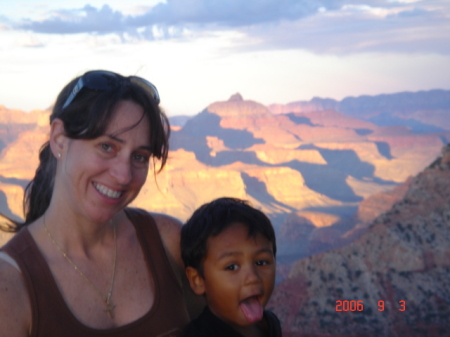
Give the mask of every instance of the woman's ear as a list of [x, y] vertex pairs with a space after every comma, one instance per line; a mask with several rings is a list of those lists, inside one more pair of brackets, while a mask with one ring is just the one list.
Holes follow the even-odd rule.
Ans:
[[62, 120], [58, 118], [57, 118], [52, 121], [51, 125], [49, 142], [53, 155], [57, 158], [61, 157], [66, 147], [66, 143], [67, 137], [65, 136], [65, 132], [64, 125]]
[[197, 295], [203, 295], [205, 292], [205, 286], [203, 277], [200, 274], [197, 269], [194, 268], [189, 266], [190, 267], [186, 267], [185, 272], [191, 288], [193, 292]]

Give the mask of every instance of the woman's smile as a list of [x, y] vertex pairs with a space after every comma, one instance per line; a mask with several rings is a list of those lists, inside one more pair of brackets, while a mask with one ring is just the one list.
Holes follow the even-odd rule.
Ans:
[[113, 199], [117, 199], [122, 195], [122, 191], [117, 191], [110, 189], [105, 186], [98, 183], [93, 183], [94, 186], [98, 192], [107, 197]]

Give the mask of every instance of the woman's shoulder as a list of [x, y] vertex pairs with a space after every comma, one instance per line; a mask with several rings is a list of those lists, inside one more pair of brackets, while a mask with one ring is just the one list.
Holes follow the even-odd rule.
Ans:
[[[10, 295], [18, 290], [20, 292], [22, 289], [26, 294], [26, 289], [21, 274], [20, 270], [14, 260], [4, 253], [0, 252], [1, 256], [0, 257], [0, 297], [3, 299], [7, 299], [9, 295]], [[0, 301], [0, 305], [3, 305], [3, 301]], [[2, 255], [5, 254], [5, 256]]]
[[178, 241], [177, 245], [179, 245], [179, 240], [182, 225], [181, 221], [173, 217], [166, 214], [151, 212], [138, 208], [126, 208], [125, 211], [128, 215], [135, 214], [139, 214], [142, 216], [147, 216], [151, 217], [154, 221], [159, 232], [164, 245], [168, 248], [166, 245], [172, 246], [174, 240]]
[[162, 236], [166, 236], [171, 240], [175, 239], [179, 240], [180, 235], [181, 231], [182, 225], [181, 221], [177, 219], [166, 214], [156, 213], [150, 213], [154, 219], [158, 229]]
[[169, 254], [179, 268], [182, 268], [183, 264], [181, 258], [180, 239], [182, 223], [177, 219], [168, 215], [159, 213], [149, 213], [153, 218], [155, 222], [160, 235], [162, 241], [167, 253]]
[[125, 211], [128, 216], [134, 217], [135, 215], [139, 215], [141, 219], [147, 216], [152, 218], [155, 224], [160, 236], [162, 243], [172, 265], [172, 267], [174, 262], [177, 269], [181, 268], [182, 265], [180, 249], [180, 236], [182, 224], [179, 220], [175, 218], [165, 214], [149, 212], [145, 210], [137, 208], [126, 208]]
[[4, 336], [27, 336], [28, 327], [30, 326], [31, 318], [31, 308], [27, 290], [20, 271], [12, 264], [4, 259], [0, 259], [0, 325], [3, 331], [8, 333]]

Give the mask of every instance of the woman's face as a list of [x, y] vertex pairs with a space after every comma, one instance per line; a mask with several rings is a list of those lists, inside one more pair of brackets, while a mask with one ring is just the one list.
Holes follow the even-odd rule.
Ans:
[[149, 138], [150, 129], [148, 118], [143, 116], [143, 107], [131, 101], [120, 101], [104, 135], [92, 140], [77, 140], [69, 139], [67, 149], [59, 161], [60, 166], [59, 173], [63, 179], [58, 180], [64, 185], [63, 196], [68, 199], [68, 203], [64, 206], [75, 212], [74, 216], [80, 216], [94, 222], [104, 222], [110, 219], [132, 201], [138, 194], [146, 180], [151, 156]]

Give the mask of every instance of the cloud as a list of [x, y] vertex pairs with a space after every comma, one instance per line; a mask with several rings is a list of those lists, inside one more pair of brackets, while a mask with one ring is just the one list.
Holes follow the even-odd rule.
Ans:
[[10, 27], [9, 27], [11, 23], [8, 17], [1, 15], [0, 16], [0, 31], [5, 31], [10, 29]]
[[247, 35], [263, 41], [261, 45], [247, 45], [246, 48], [267, 48], [267, 47], [287, 49], [306, 49], [317, 53], [342, 54], [368, 52], [427, 53], [450, 54], [450, 22], [448, 18], [448, 13], [435, 10], [428, 10], [421, 8], [406, 9], [393, 7], [389, 8], [376, 8], [368, 6], [348, 6], [338, 11], [320, 13], [311, 17], [291, 22], [285, 22], [268, 30], [261, 27], [248, 27]]
[[417, 7], [410, 10], [408, 10], [402, 11], [397, 14], [397, 16], [402, 17], [411, 17], [430, 16], [431, 18], [432, 14], [431, 12], [421, 8], [417, 8]]
[[100, 9], [87, 5], [80, 9], [53, 11], [51, 17], [41, 21], [28, 20], [17, 26], [19, 28], [40, 33], [55, 34], [94, 33], [101, 34], [124, 32], [157, 25], [161, 27], [191, 25], [213, 25], [225, 27], [238, 27], [284, 20], [296, 20], [316, 13], [321, 8], [337, 9], [345, 2], [341, 0], [248, 0], [244, 1], [238, 0], [223, 0], [219, 1], [203, 0], [169, 0], [152, 7], [144, 14], [133, 16], [126, 16], [118, 11], [114, 11], [110, 6], [105, 5]]
[[33, 48], [39, 48], [44, 46], [44, 45], [35, 35], [31, 34], [23, 34], [17, 38], [15, 42], [16, 45], [24, 47]]
[[87, 5], [81, 9], [73, 10], [64, 10], [56, 11], [51, 13], [52, 17], [42, 21], [36, 21], [28, 20], [17, 27], [38, 33], [55, 34], [66, 34], [89, 33], [105, 34], [112, 33], [123, 32], [126, 28], [123, 24], [124, 17], [119, 11], [115, 11], [106, 4], [101, 9], [97, 9], [89, 5]]
[[343, 1], [330, 0], [326, 1], [308, 0], [248, 0], [244, 1], [240, 0], [223, 0], [219, 1], [203, 0], [169, 0], [165, 3], [160, 3], [153, 7], [151, 11], [139, 17], [134, 18], [128, 22], [132, 24], [151, 24], [155, 23], [169, 25], [192, 24], [213, 24], [221, 26], [236, 27], [272, 22], [280, 20], [296, 20], [314, 14], [327, 3], [331, 8], [337, 8]]
[[448, 18], [450, 11], [448, 1], [389, 0], [312, 0], [169, 0], [147, 8], [141, 14], [126, 15], [106, 5], [98, 9], [89, 4], [79, 9], [53, 11], [46, 19], [38, 21], [29, 19], [16, 26], [21, 30], [47, 34], [76, 34], [85, 33], [93, 35], [117, 34], [124, 43], [128, 41], [191, 37], [218, 30], [234, 30], [245, 34], [257, 43], [253, 45], [240, 46], [244, 48], [299, 48], [321, 53], [332, 53], [336, 54], [377, 51], [450, 53], [449, 48], [450, 25]]

